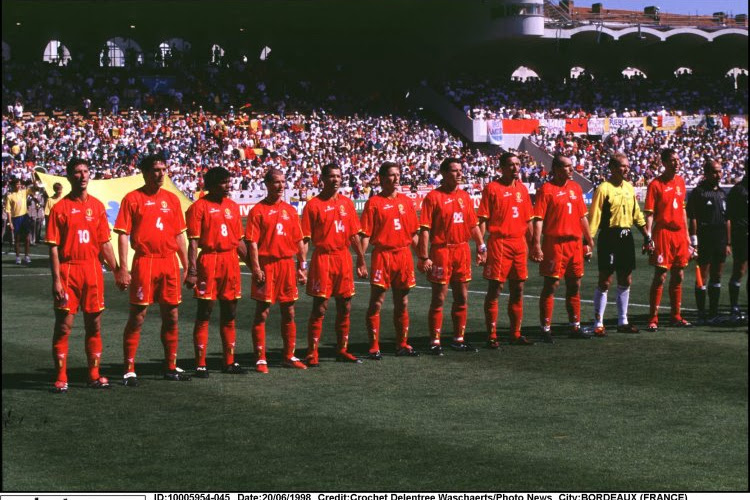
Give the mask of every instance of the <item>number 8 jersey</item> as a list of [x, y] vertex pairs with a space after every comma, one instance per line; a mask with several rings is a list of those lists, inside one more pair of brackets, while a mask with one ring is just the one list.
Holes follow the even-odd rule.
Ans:
[[186, 230], [186, 225], [180, 202], [176, 195], [164, 189], [159, 189], [155, 195], [148, 195], [141, 188], [127, 194], [123, 199], [114, 227], [115, 232], [130, 235], [131, 244], [137, 256], [160, 256], [164, 257], [172, 255], [178, 250], [176, 236]]
[[188, 232], [188, 239], [199, 239], [198, 244], [202, 250], [212, 252], [223, 252], [235, 249], [243, 234], [238, 204], [228, 198], [224, 198], [220, 204], [209, 200], [204, 197], [192, 204], [186, 213]]

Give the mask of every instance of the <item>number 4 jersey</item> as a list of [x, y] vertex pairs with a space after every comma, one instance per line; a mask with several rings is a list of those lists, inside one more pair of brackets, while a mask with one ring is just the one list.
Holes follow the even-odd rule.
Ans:
[[173, 255], [178, 249], [176, 236], [186, 230], [185, 220], [179, 200], [176, 195], [163, 189], [159, 189], [155, 195], [148, 195], [141, 188], [127, 194], [123, 199], [114, 227], [115, 232], [130, 235], [131, 244], [137, 256], [166, 256]]

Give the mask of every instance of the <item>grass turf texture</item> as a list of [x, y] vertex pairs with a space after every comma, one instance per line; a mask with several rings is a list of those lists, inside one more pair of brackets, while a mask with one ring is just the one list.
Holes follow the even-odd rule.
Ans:
[[[383, 360], [354, 365], [334, 363], [333, 306], [325, 319], [321, 368], [301, 371], [280, 368], [279, 310], [274, 306], [268, 326], [270, 374], [226, 375], [219, 372], [221, 359], [217, 306], [212, 317], [209, 344], [210, 379], [182, 383], [162, 381], [158, 307], [149, 308], [136, 363], [141, 386], [133, 389], [121, 386], [122, 331], [127, 315], [127, 295], [116, 290], [111, 272], [105, 275], [107, 307], [103, 317], [103, 373], [114, 381], [111, 391], [87, 390], [82, 320], [79, 314], [70, 341], [68, 394], [54, 395], [47, 392], [53, 379], [51, 284], [44, 247], [36, 247], [32, 266], [15, 266], [11, 255], [3, 255], [2, 326], [3, 489], [43, 491], [121, 490], [125, 491], [380, 490], [748, 490], [748, 350], [746, 328], [697, 328], [630, 335], [613, 333], [605, 339], [573, 340], [560, 335], [555, 345], [511, 346], [469, 354], [447, 351], [444, 359], [426, 355], [429, 294], [423, 275], [410, 295], [411, 343], [424, 354], [418, 358], [394, 358], [390, 302], [386, 302], [382, 316]], [[243, 275], [244, 296], [238, 308], [238, 362], [252, 367], [250, 326], [254, 303], [249, 297], [250, 276]], [[468, 339], [483, 347], [485, 338], [482, 304], [486, 282], [475, 267], [469, 300]], [[368, 347], [364, 323], [370, 285], [359, 283], [353, 300], [350, 351], [363, 355]], [[180, 366], [193, 369], [192, 329], [196, 301], [186, 292], [180, 310]], [[640, 256], [630, 301], [647, 305], [651, 270]], [[306, 324], [312, 301], [302, 293], [297, 306], [298, 356], [304, 355]], [[535, 338], [538, 331], [538, 300], [525, 298], [524, 332]], [[597, 267], [591, 262], [582, 288], [584, 300], [592, 298]], [[693, 308], [693, 264], [685, 279], [684, 306]], [[534, 264], [525, 294], [538, 295], [542, 285]], [[631, 321], [645, 327], [647, 309], [631, 304]], [[446, 348], [452, 332], [448, 297], [442, 342]], [[560, 326], [566, 322], [564, 303], [556, 300], [554, 321]], [[501, 335], [507, 334], [506, 295], [500, 302]], [[592, 317], [592, 303], [583, 302], [583, 319]], [[616, 306], [608, 305], [607, 318], [616, 318]]]

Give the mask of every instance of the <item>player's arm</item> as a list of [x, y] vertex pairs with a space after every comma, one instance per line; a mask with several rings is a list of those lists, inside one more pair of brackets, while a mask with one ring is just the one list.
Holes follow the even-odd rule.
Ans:
[[530, 257], [532, 261], [539, 262], [543, 261], [543, 254], [541, 246], [541, 237], [543, 225], [543, 219], [537, 217], [533, 219], [531, 223], [533, 226], [531, 241], [531, 248]]
[[188, 242], [187, 259], [188, 264], [186, 270], [186, 276], [184, 282], [186, 287], [190, 289], [194, 288], [197, 284], [197, 266], [198, 244], [198, 238], [190, 238]]
[[580, 220], [581, 227], [583, 235], [583, 239], [586, 246], [584, 249], [584, 255], [586, 259], [590, 259], [592, 255], [592, 251], [594, 246], [594, 242], [591, 233], [587, 216], [583, 216]]
[[187, 244], [187, 240], [184, 230], [176, 236], [176, 240], [178, 247], [178, 257], [183, 268], [187, 270], [188, 268]]
[[244, 238], [240, 238], [237, 244], [237, 246], [236, 250], [241, 262], [247, 263], [247, 246], [245, 242]]
[[429, 249], [428, 251], [429, 244], [430, 232], [429, 228], [423, 226], [419, 234], [417, 248], [416, 252], [418, 260], [418, 271], [425, 273], [429, 272], [432, 266], [432, 262], [429, 257]]
[[102, 258], [106, 264], [113, 272], [118, 272], [119, 268], [115, 255], [114, 250], [110, 241], [106, 241], [101, 245], [100, 252], [100, 258]]
[[731, 220], [727, 218], [726, 223], [726, 229], [727, 237], [726, 242], [727, 240], [726, 249], [726, 254], [727, 256], [731, 255], [732, 236], [731, 227]]
[[52, 291], [53, 297], [59, 304], [65, 299], [65, 292], [60, 275], [60, 265], [58, 251], [58, 246], [50, 244], [49, 249], [50, 265], [52, 277]]
[[247, 241], [247, 249], [248, 264], [250, 268], [254, 278], [257, 283], [261, 284], [265, 282], [265, 276], [264, 272], [261, 268], [259, 262], [259, 256], [257, 242], [253, 241]]
[[472, 228], [471, 232], [471, 236], [474, 241], [476, 249], [476, 259], [477, 265], [483, 266], [486, 261], [487, 247], [483, 239], [483, 234], [478, 225]]
[[350, 242], [351, 246], [354, 250], [357, 256], [356, 263], [357, 269], [357, 273], [360, 278], [366, 278], [368, 274], [365, 260], [365, 256], [361, 245], [359, 233], [356, 233], [350, 236]]
[[127, 289], [131, 281], [131, 277], [128, 268], [129, 238], [128, 234], [118, 233], [118, 253], [120, 265], [119, 269], [115, 274], [116, 285], [122, 290]]
[[306, 259], [307, 251], [307, 245], [303, 238], [297, 242], [298, 246], [298, 250], [296, 255], [297, 261], [297, 272], [298, 282], [301, 284], [305, 284], [307, 281], [307, 272], [308, 268]]
[[590, 233], [592, 237], [595, 236], [601, 222], [601, 219], [603, 204], [605, 197], [603, 194], [603, 186], [606, 184], [602, 184], [595, 191], [592, 202], [589, 208], [588, 219]]

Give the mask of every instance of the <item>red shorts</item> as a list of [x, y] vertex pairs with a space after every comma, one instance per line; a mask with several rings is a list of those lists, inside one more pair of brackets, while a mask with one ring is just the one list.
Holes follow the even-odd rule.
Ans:
[[195, 290], [195, 298], [209, 300], [222, 300], [231, 301], [241, 298], [241, 284], [239, 262], [236, 250], [221, 252], [203, 252], [199, 255], [197, 265], [198, 280]]
[[687, 267], [690, 256], [689, 251], [687, 237], [684, 231], [674, 231], [663, 229], [656, 229], [653, 234], [653, 238], [655, 249], [649, 260], [651, 265], [667, 269], [672, 268], [683, 268]]
[[448, 245], [432, 246], [430, 249], [430, 259], [433, 263], [431, 271], [427, 276], [428, 280], [433, 283], [444, 284], [451, 282], [467, 282], [471, 280], [471, 254], [468, 242], [455, 245]]
[[96, 313], [104, 310], [104, 289], [102, 268], [98, 260], [89, 261], [71, 261], [60, 264], [60, 275], [66, 298], [62, 301], [55, 300], [54, 308], [67, 311], [71, 314], [75, 314], [79, 308], [86, 313]]
[[507, 238], [495, 236], [490, 236], [488, 243], [487, 261], [485, 266], [483, 275], [485, 279], [504, 282], [509, 279], [515, 281], [525, 281], [528, 277], [528, 270], [527, 265], [528, 249], [525, 237]]
[[132, 264], [130, 291], [130, 303], [137, 305], [149, 305], [155, 302], [171, 305], [178, 305], [181, 301], [181, 277], [177, 254], [166, 257], [148, 256], [134, 256]]
[[332, 297], [350, 298], [355, 294], [353, 272], [353, 263], [350, 251], [346, 249], [330, 252], [314, 251], [311, 261], [306, 290], [307, 294], [314, 297], [328, 298]]
[[542, 245], [542, 249], [544, 257], [540, 265], [540, 275], [557, 279], [564, 278], [581, 278], [584, 274], [584, 267], [583, 246], [581, 238], [575, 237], [544, 237]]
[[277, 302], [282, 303], [294, 302], [298, 299], [298, 295], [296, 275], [296, 265], [294, 261], [291, 257], [283, 258], [278, 258], [263, 256], [259, 256], [259, 263], [261, 268], [265, 274], [265, 281], [262, 285], [258, 285], [255, 279], [252, 280], [251, 291], [251, 297], [255, 300], [273, 304]]
[[416, 283], [413, 258], [409, 246], [397, 249], [387, 250], [380, 250], [376, 248], [372, 253], [371, 260], [371, 284], [382, 288], [386, 290], [392, 287], [399, 290], [408, 289], [414, 287]]

